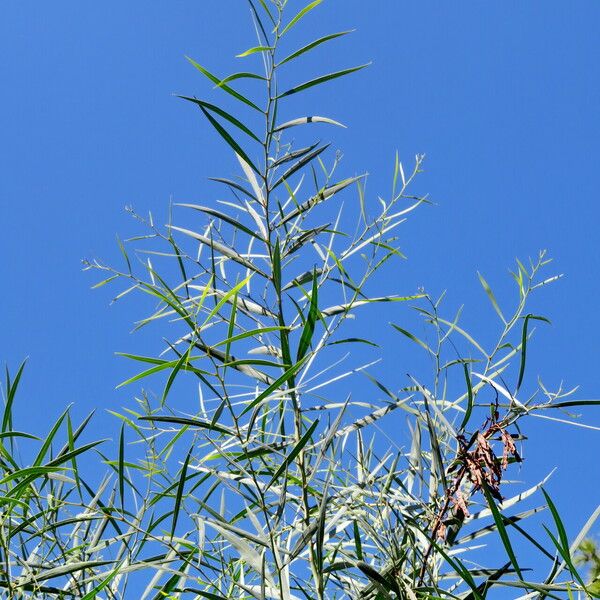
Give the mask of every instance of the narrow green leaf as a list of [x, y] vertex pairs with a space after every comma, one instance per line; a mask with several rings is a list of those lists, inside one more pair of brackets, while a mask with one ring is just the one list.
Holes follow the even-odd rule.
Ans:
[[287, 469], [294, 460], [309, 441], [319, 422], [317, 418], [312, 424], [295, 446], [282, 462], [270, 481], [265, 488], [266, 492]]
[[277, 98], [280, 99], [305, 90], [321, 84], [325, 82], [333, 80], [358, 71], [370, 65], [369, 63], [358, 66], [323, 75], [298, 85], [280, 94]]
[[12, 408], [17, 389], [22, 376], [26, 361], [23, 361], [19, 367], [13, 381], [12, 382], [7, 368], [6, 375], [6, 402], [3, 415], [2, 424], [2, 432], [6, 432], [12, 425]]
[[225, 129], [204, 107], [200, 107], [202, 111], [209, 121], [217, 131], [233, 150], [237, 154], [243, 158], [252, 168], [256, 173], [260, 173], [260, 172], [250, 159], [245, 152], [234, 139]]
[[424, 342], [418, 338], [408, 331], [393, 323], [391, 323], [392, 327], [417, 344], [423, 348], [432, 355], [435, 356], [434, 351]]
[[318, 302], [318, 280], [316, 272], [313, 272], [313, 279], [312, 291], [311, 295], [309, 311], [305, 323], [298, 347], [296, 361], [302, 360], [306, 354], [310, 346], [314, 332], [316, 322], [319, 317]]
[[293, 365], [282, 375], [274, 382], [245, 407], [240, 416], [242, 416], [251, 410], [266, 398], [283, 384], [289, 381], [294, 375], [303, 365], [306, 357], [305, 357]]
[[262, 143], [260, 139], [247, 127], [240, 121], [229, 113], [217, 106], [193, 97], [183, 96], [178, 96], [178, 97], [196, 104], [201, 108], [204, 108], [213, 112], [225, 119], [259, 143]]
[[274, 248], [272, 252], [272, 271], [273, 269], [272, 278], [274, 287], [276, 293], [279, 297], [281, 293], [281, 277], [282, 273], [281, 266], [281, 251], [279, 239], [278, 237], [274, 242]]
[[179, 515], [181, 514], [182, 508], [182, 501], [188, 466], [191, 456], [195, 446], [193, 443], [190, 448], [183, 464], [176, 493], [174, 509], [173, 510], [173, 517], [170, 534], [171, 541], [174, 537]]
[[511, 544], [504, 522], [503, 518], [492, 496], [486, 483], [484, 482], [482, 489], [497, 527], [500, 537], [511, 563], [520, 579], [523, 580], [522, 573]]
[[261, 52], [268, 52], [273, 50], [275, 48], [268, 46], [255, 46], [235, 56], [238, 58], [242, 58]]
[[197, 419], [172, 416], [143, 416], [138, 418], [140, 420], [165, 423], [179, 424], [183, 425], [216, 431], [216, 432], [228, 435], [233, 435], [233, 432], [222, 426]]
[[295, 164], [288, 168], [284, 174], [272, 185], [270, 189], [273, 190], [286, 181], [294, 174], [317, 157], [328, 148], [330, 144], [327, 144], [310, 152], [298, 160]]
[[124, 427], [125, 423], [123, 422], [121, 426], [119, 441], [118, 469], [119, 494], [121, 505], [122, 512], [124, 509], [124, 496], [125, 498], [124, 489], [125, 476], [124, 467], [125, 444], [124, 441]]
[[249, 275], [249, 276], [224, 293], [219, 301], [207, 316], [203, 324], [200, 329], [209, 323], [212, 319], [226, 303], [233, 299], [235, 303], [234, 297], [235, 298], [241, 289], [245, 287], [250, 280], [253, 275]]
[[256, 79], [266, 81], [266, 77], [250, 72], [238, 72], [225, 77], [216, 87], [221, 87], [232, 81], [240, 79]]
[[301, 19], [309, 12], [319, 5], [324, 0], [314, 0], [297, 13], [292, 19], [284, 28], [279, 34], [279, 38], [284, 35]]
[[111, 571], [107, 577], [102, 580], [100, 584], [95, 587], [88, 593], [83, 596], [80, 600], [96, 600], [99, 592], [100, 592], [108, 586], [116, 576], [118, 574], [121, 564], [119, 564], [115, 569]]
[[470, 376], [467, 365], [463, 363], [464, 374], [467, 387], [467, 407], [463, 419], [459, 428], [459, 432], [463, 432], [465, 428], [469, 421], [473, 408], [474, 398], [472, 384]]
[[[258, 106], [248, 99], [227, 85], [224, 85], [219, 88], [222, 89], [237, 99], [261, 113], [263, 112]], [[216, 85], [218, 85], [221, 81], [221, 79], [215, 76], [195, 61], [189, 57], [185, 58], [198, 70]]]
[[352, 32], [353, 30], [346, 31], [330, 34], [322, 37], [306, 45], [289, 55], [285, 58], [279, 62], [277, 66], [280, 66], [296, 58], [318, 46], [326, 42], [334, 39], [348, 34]]
[[192, 342], [189, 346], [187, 351], [180, 356], [170, 373], [161, 398], [161, 408], [165, 404], [168, 394], [176, 377], [179, 372], [189, 360], [191, 352], [194, 346]]
[[521, 348], [520, 365], [518, 379], [515, 394], [518, 392], [522, 383], [524, 376], [526, 363], [526, 359], [528, 335], [528, 324], [530, 319], [542, 321], [550, 324], [550, 321], [544, 317], [531, 314], [527, 314], [524, 318], [522, 333]]
[[500, 317], [504, 324], [506, 324], [506, 320], [492, 291], [489, 285], [482, 275], [478, 271], [478, 276], [481, 284], [489, 298], [491, 302], [493, 307], [497, 313]]
[[49, 432], [44, 439], [44, 442], [37, 455], [34, 461], [33, 465], [36, 466], [41, 465], [57, 433], [69, 410], [68, 407], [57, 420], [54, 424]]

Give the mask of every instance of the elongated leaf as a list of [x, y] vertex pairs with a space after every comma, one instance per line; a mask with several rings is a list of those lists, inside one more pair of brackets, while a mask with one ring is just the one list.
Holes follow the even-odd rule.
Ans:
[[531, 314], [525, 316], [522, 330], [521, 353], [520, 365], [518, 379], [515, 391], [515, 395], [520, 388], [524, 377], [526, 363], [526, 359], [528, 335], [528, 326], [529, 320], [537, 320], [549, 323], [551, 322], [544, 317]]
[[170, 534], [171, 540], [173, 540], [178, 520], [178, 518], [182, 511], [182, 501], [188, 466], [194, 447], [194, 443], [190, 448], [182, 466], [180, 477], [177, 488], [173, 513], [173, 517]]
[[176, 377], [179, 372], [189, 360], [192, 348], [194, 347], [193, 344], [190, 344], [187, 351], [181, 355], [177, 362], [173, 368], [170, 373], [161, 398], [161, 406], [164, 406], [165, 403], [170, 390]]
[[240, 121], [229, 113], [217, 106], [193, 97], [183, 96], [180, 95], [179, 98], [192, 102], [201, 107], [216, 113], [217, 114], [228, 121], [236, 127], [261, 144], [261, 140], [247, 127]]
[[320, 38], [306, 45], [292, 53], [285, 58], [279, 62], [278, 67], [296, 58], [318, 46], [326, 42], [342, 36], [346, 35], [350, 33], [355, 30], [349, 30], [340, 32], [327, 35]]
[[318, 286], [317, 273], [313, 272], [313, 279], [312, 291], [311, 295], [309, 311], [307, 316], [302, 334], [299, 342], [296, 359], [297, 362], [304, 358], [311, 344], [316, 322], [319, 317], [318, 302]]
[[251, 410], [281, 386], [289, 381], [300, 368], [301, 368], [305, 361], [305, 357], [292, 366], [281, 376], [245, 407], [241, 414], [243, 415]]
[[251, 166], [245, 158], [241, 155], [237, 154], [237, 158], [254, 192], [255, 197], [260, 204], [264, 207], [266, 203], [262, 188], [259, 184], [254, 171], [252, 170]]
[[82, 596], [81, 600], [93, 600], [97, 599], [98, 593], [107, 587], [113, 580], [119, 572], [120, 564], [116, 568], [111, 571], [107, 577], [106, 577], [96, 586], [88, 593]]
[[17, 389], [26, 363], [24, 360], [19, 367], [12, 383], [7, 368], [6, 377], [6, 402], [3, 415], [2, 424], [2, 432], [6, 432], [12, 424], [12, 408]]
[[346, 69], [320, 76], [289, 89], [278, 96], [278, 99], [280, 99], [305, 90], [321, 84], [344, 76], [358, 71], [370, 65], [370, 63], [359, 65], [359, 66]]
[[278, 225], [282, 225], [301, 215], [315, 205], [323, 201], [332, 197], [344, 189], [362, 178], [364, 176], [358, 176], [356, 177], [348, 178], [333, 185], [325, 188], [282, 218]]
[[251, 166], [253, 170], [259, 173], [258, 169], [252, 162], [245, 152], [235, 140], [225, 129], [204, 107], [200, 107], [203, 113], [221, 136], [228, 144], [233, 149], [236, 154], [240, 156]]
[[277, 132], [293, 127], [313, 123], [321, 123], [334, 125], [339, 127], [346, 128], [346, 126], [341, 123], [334, 120], [326, 117], [316, 116], [310, 116], [306, 117], [302, 117], [291, 120], [284, 123], [276, 127], [273, 131]]
[[284, 174], [272, 185], [271, 190], [275, 189], [285, 181], [286, 181], [295, 173], [313, 160], [317, 157], [329, 147], [329, 144], [327, 144], [310, 152], [298, 160], [295, 164], [288, 168]]
[[228, 435], [233, 435], [233, 432], [222, 426], [197, 419], [183, 417], [169, 416], [141, 416], [138, 420], [166, 423], [178, 424], [183, 425], [216, 431], [216, 432]]
[[271, 169], [274, 169], [282, 165], [295, 159], [303, 156], [307, 154], [317, 147], [318, 143], [313, 144], [313, 145], [303, 148], [294, 151], [288, 152], [279, 158], [271, 165]]
[[[255, 104], [251, 101], [240, 94], [227, 85], [224, 85], [219, 88], [222, 89], [237, 99], [249, 106], [262, 113], [262, 110]], [[185, 58], [198, 70], [216, 85], [218, 85], [221, 81], [221, 79], [215, 76], [195, 61], [189, 57]]]
[[315, 0], [309, 4], [299, 11], [284, 28], [280, 33], [280, 37], [284, 35], [296, 24], [309, 12], [319, 5], [324, 0]]
[[502, 542], [512, 565], [521, 580], [523, 580], [522, 572], [513, 550], [504, 522], [503, 518], [486, 483], [484, 482], [482, 488], [496, 525]]
[[388, 302], [401, 302], [424, 298], [423, 293], [410, 296], [393, 296], [379, 297], [363, 300], [359, 300], [345, 304], [329, 307], [322, 310], [321, 314], [325, 316], [331, 316], [342, 313], [361, 306], [373, 303]]
[[189, 236], [212, 248], [221, 254], [227, 257], [253, 271], [262, 275], [263, 277], [268, 278], [268, 276], [251, 262], [238, 254], [230, 248], [203, 235], [186, 229], [171, 225], [170, 228]]
[[124, 511], [125, 497], [124, 489], [125, 475], [124, 468], [125, 454], [125, 450], [124, 429], [125, 423], [123, 422], [120, 430], [119, 443], [118, 470], [119, 491], [119, 495], [121, 506], [122, 511]]
[[492, 291], [489, 285], [482, 275], [478, 271], [478, 276], [481, 284], [489, 298], [492, 305], [495, 310], [500, 317], [504, 324], [506, 324], [506, 320]]
[[269, 489], [286, 470], [310, 440], [319, 422], [317, 418], [312, 424], [292, 450], [281, 463], [281, 464], [265, 488], [265, 491]]
[[237, 72], [226, 77], [215, 87], [221, 87], [232, 81], [240, 79], [256, 79], [266, 81], [266, 77], [250, 72]]
[[237, 190], [241, 192], [245, 195], [254, 200], [258, 202], [258, 198], [256, 198], [254, 194], [235, 181], [228, 179], [224, 178], [210, 177], [209, 180], [224, 184], [234, 190]]
[[467, 365], [463, 363], [464, 374], [467, 387], [467, 407], [463, 419], [459, 428], [459, 432], [463, 432], [468, 423], [469, 422], [473, 407], [474, 399], [472, 384], [470, 376]]
[[267, 46], [255, 46], [235, 56], [238, 58], [241, 58], [246, 57], [252, 55], [256, 53], [268, 52], [273, 50], [273, 47]]
[[391, 323], [392, 327], [398, 331], [423, 348], [432, 355], [436, 355], [435, 354], [432, 349], [424, 342], [418, 338], [408, 331], [393, 323]]

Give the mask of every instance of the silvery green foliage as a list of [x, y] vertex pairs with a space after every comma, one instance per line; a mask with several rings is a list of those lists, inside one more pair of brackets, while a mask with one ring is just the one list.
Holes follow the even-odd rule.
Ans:
[[[445, 318], [441, 301], [422, 291], [399, 289], [389, 274], [394, 262], [404, 258], [398, 247], [398, 228], [427, 198], [411, 191], [424, 159], [419, 155], [408, 170], [395, 158], [391, 195], [373, 199], [365, 191], [365, 175], [341, 175], [341, 156], [320, 142], [297, 143], [315, 130], [342, 126], [331, 116], [301, 115], [283, 119], [289, 97], [353, 74], [366, 66], [348, 67], [282, 89], [277, 81], [281, 70], [293, 74], [295, 61], [350, 33], [345, 31], [320, 37], [299, 48], [288, 47], [288, 31], [308, 25], [321, 0], [298, 9], [284, 1], [249, 1], [257, 44], [238, 55], [244, 70], [222, 78], [190, 58], [190, 62], [224, 103], [185, 96], [240, 167], [237, 177], [214, 179], [229, 195], [218, 203], [176, 203], [166, 228], [136, 214], [146, 233], [120, 245], [125, 265], [119, 269], [94, 261], [87, 266], [107, 273], [101, 284], [122, 282], [116, 300], [139, 291], [154, 307], [135, 328], [157, 327], [165, 340], [157, 354], [124, 354], [142, 369], [121, 385], [148, 380], [151, 390], [162, 380], [160, 393], [142, 392], [135, 405], [116, 415], [122, 422], [115, 460], [104, 459], [109, 474], [94, 490], [67, 461], [76, 460], [76, 435], [69, 423], [66, 446], [49, 462], [37, 459], [30, 472], [6, 466], [3, 538], [4, 586], [13, 597], [273, 599], [484, 598], [493, 586], [513, 597], [538, 598], [585, 594], [585, 586], [570, 557], [598, 514], [594, 514], [576, 539], [569, 538], [542, 482], [528, 488], [506, 482], [519, 463], [525, 421], [585, 403], [568, 399], [565, 391], [531, 390], [525, 374], [527, 349], [536, 324], [547, 320], [526, 310], [530, 295], [556, 278], [542, 275], [549, 260], [543, 252], [527, 265], [516, 262], [516, 306], [502, 309], [483, 276], [481, 283], [497, 314], [498, 336], [492, 347], [480, 343], [460, 325], [460, 314]], [[365, 323], [382, 304], [403, 308], [393, 326], [399, 344], [381, 352], [420, 351], [428, 368], [405, 377], [391, 371], [383, 382], [371, 374], [372, 364], [356, 363], [354, 348], [376, 348]], [[525, 526], [543, 510], [548, 533], [539, 541]], [[430, 333], [418, 337], [405, 321], [415, 311]], [[351, 394], [356, 377], [371, 396]], [[533, 579], [519, 556], [537, 561]], [[480, 549], [486, 544], [498, 548], [491, 556]]]

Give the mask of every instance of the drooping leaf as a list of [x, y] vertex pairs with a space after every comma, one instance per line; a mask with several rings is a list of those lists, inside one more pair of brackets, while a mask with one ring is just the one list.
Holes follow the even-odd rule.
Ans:
[[[232, 96], [239, 100], [245, 104], [262, 113], [262, 110], [258, 106], [248, 99], [227, 85], [223, 85], [219, 88], [225, 91]], [[217, 77], [210, 72], [195, 61], [189, 57], [185, 58], [198, 70], [216, 85], [218, 85], [221, 81], [221, 79]]]
[[217, 106], [193, 97], [183, 96], [177, 96], [180, 98], [193, 103], [204, 109], [214, 112], [231, 123], [256, 141], [260, 143], [261, 141], [251, 130], [240, 121], [229, 113]]

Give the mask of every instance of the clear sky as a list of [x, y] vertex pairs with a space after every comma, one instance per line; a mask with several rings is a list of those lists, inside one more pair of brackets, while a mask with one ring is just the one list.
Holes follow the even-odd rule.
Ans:
[[[580, 385], [579, 398], [600, 397], [598, 299], [600, 295], [599, 262], [600, 55], [598, 2], [422, 2], [329, 0], [297, 30], [298, 39], [356, 27], [356, 33], [299, 66], [298, 79], [372, 60], [372, 67], [306, 96], [307, 113], [325, 114], [349, 125], [348, 130], [322, 130], [345, 155], [343, 167], [346, 173], [370, 172], [368, 188], [374, 194], [388, 191], [395, 150], [407, 164], [416, 153], [426, 153], [425, 171], [416, 186], [438, 204], [419, 211], [401, 231], [401, 247], [409, 258], [398, 278], [396, 293], [412, 292], [421, 284], [434, 294], [448, 289], [448, 308], [465, 303], [465, 324], [485, 338], [496, 318], [476, 278], [479, 269], [505, 301], [513, 289], [508, 273], [516, 256], [525, 259], [545, 247], [555, 259], [553, 271], [566, 277], [540, 294], [533, 308], [551, 318], [553, 326], [538, 328], [527, 376], [540, 375], [550, 387]], [[0, 155], [0, 282], [0, 358], [14, 369], [25, 356], [31, 357], [18, 411], [36, 431], [73, 401], [77, 415], [98, 407], [98, 431], [111, 436], [114, 423], [103, 410], [129, 404], [135, 389], [113, 389], [133, 368], [112, 353], [143, 348], [144, 336], [130, 336], [131, 324], [141, 313], [135, 301], [109, 307], [110, 293], [90, 290], [94, 277], [80, 271], [82, 257], [118, 260], [115, 233], [125, 237], [139, 230], [122, 209], [126, 205], [164, 217], [170, 196], [177, 201], [211, 202], [216, 190], [205, 178], [233, 173], [233, 159], [194, 109], [171, 94], [206, 95], [210, 86], [183, 58], [187, 54], [221, 75], [240, 69], [233, 57], [255, 41], [243, 0], [93, 2], [4, 0], [0, 4], [0, 129], [3, 145]], [[518, 476], [531, 483], [555, 466], [559, 469], [549, 486], [573, 533], [600, 500], [599, 432], [540, 422], [531, 424], [527, 466]], [[588, 412], [585, 422], [600, 427], [600, 410]], [[389, 332], [380, 334], [392, 344], [399, 339]]]

